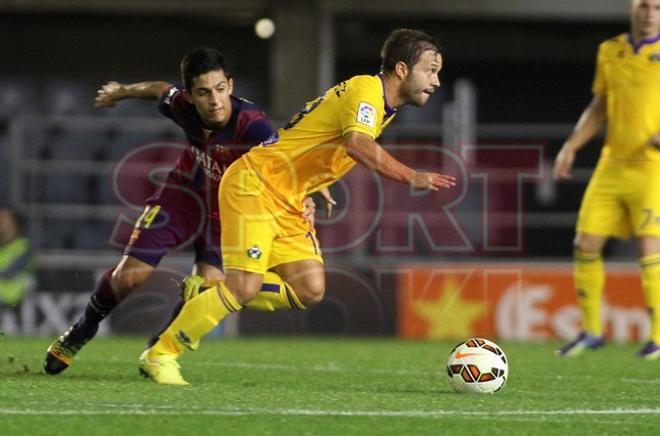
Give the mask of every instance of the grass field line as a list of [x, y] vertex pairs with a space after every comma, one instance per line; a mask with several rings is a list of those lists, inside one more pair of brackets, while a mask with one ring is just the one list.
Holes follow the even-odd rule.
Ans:
[[622, 382], [633, 383], [654, 384], [660, 384], [660, 379], [638, 379], [625, 378], [621, 379]]
[[112, 415], [224, 415], [234, 416], [255, 415], [284, 416], [350, 417], [387, 417], [410, 418], [477, 417], [537, 417], [595, 415], [601, 416], [636, 415], [660, 415], [660, 408], [574, 409], [542, 410], [524, 410], [474, 411], [450, 411], [444, 410], [430, 411], [408, 410], [381, 410], [377, 411], [363, 410], [288, 409], [264, 408], [244, 408], [184, 409], [177, 407], [160, 407], [137, 405], [124, 405], [110, 408], [65, 410], [56, 410], [51, 408], [47, 410], [28, 409], [0, 408], [0, 415], [23, 416], [71, 416]]
[[[350, 373], [360, 372], [367, 373], [397, 375], [433, 375], [438, 373], [435, 371], [431, 371], [408, 369], [387, 369], [350, 367], [343, 367], [331, 362], [318, 365], [305, 366], [304, 364], [299, 365], [281, 364], [270, 364], [243, 362], [220, 362], [198, 361], [191, 360], [182, 364], [185, 366], [201, 366], [231, 368], [239, 368], [259, 370], [307, 371], [317, 372]], [[86, 359], [87, 362], [92, 362], [107, 363], [107, 360], [95, 359]], [[129, 363], [128, 360], [114, 358], [113, 362]], [[439, 365], [438, 370], [444, 374], [445, 368]], [[137, 364], [137, 360], [132, 360], [129, 362]]]
[[[418, 370], [404, 369], [393, 370], [389, 369], [363, 368], [346, 368], [332, 363], [328, 363], [321, 365], [314, 365], [310, 366], [298, 365], [276, 364], [260, 364], [241, 362], [186, 362], [186, 365], [191, 364], [201, 366], [215, 366], [233, 368], [286, 370], [284, 371], [304, 371], [304, 370], [316, 372], [349, 372], [353, 373], [358, 372], [381, 374], [411, 375], [428, 375], [435, 374], [435, 372]], [[444, 372], [444, 367], [439, 368]]]
[[[358, 372], [380, 374], [403, 375], [423, 375], [432, 376], [445, 373], [445, 367], [439, 365], [437, 371], [425, 370], [401, 369], [394, 370], [390, 369], [364, 368], [354, 367], [349, 368], [330, 363], [322, 365], [315, 365], [306, 367], [302, 365], [270, 364], [251, 363], [243, 362], [186, 362], [186, 365], [211, 366], [265, 370], [269, 369], [290, 371], [294, 370], [298, 371], [302, 370], [324, 372], [338, 372], [336, 373], [348, 372], [353, 373]], [[660, 379], [646, 379], [624, 378], [622, 382], [652, 384], [660, 384]], [[583, 375], [581, 376], [560, 376], [556, 378], [583, 380], [586, 378], [599, 378], [594, 376]]]
[[[655, 384], [660, 384], [660, 378], [648, 379], [623, 378], [622, 378], [621, 381], [628, 383]], [[558, 380], [586, 380], [597, 379], [600, 377], [590, 375], [570, 376], [563, 375], [553, 377]]]
[[[224, 362], [194, 361], [186, 361], [184, 366], [202, 366], [232, 368], [239, 368], [260, 370], [304, 371], [342, 373], [347, 372], [353, 373], [360, 372], [365, 373], [397, 375], [416, 375], [433, 376], [440, 373], [444, 375], [445, 367], [439, 365], [437, 371], [425, 370], [403, 369], [386, 369], [370, 368], [350, 367], [352, 368], [343, 367], [334, 363], [327, 363], [320, 365], [305, 366], [304, 364], [299, 365], [281, 364], [272, 364], [241, 362]], [[660, 379], [646, 379], [624, 378], [622, 382], [649, 384], [660, 384]], [[572, 376], [568, 375], [552, 376], [553, 379], [571, 379], [582, 380], [599, 378], [594, 376], [588, 375]], [[129, 361], [122, 359], [112, 359], [116, 362], [129, 363]], [[105, 360], [91, 359], [95, 361], [106, 362]]]

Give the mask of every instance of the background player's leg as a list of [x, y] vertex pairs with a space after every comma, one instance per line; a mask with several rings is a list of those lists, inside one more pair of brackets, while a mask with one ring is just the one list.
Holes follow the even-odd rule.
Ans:
[[605, 279], [604, 266], [602, 256], [602, 251], [607, 240], [605, 236], [578, 233], [575, 240], [574, 263], [574, 280], [582, 315], [583, 329], [588, 333], [595, 336], [602, 336], [601, 312], [601, 302]]
[[605, 274], [602, 256], [602, 251], [607, 240], [604, 236], [582, 233], [577, 233], [574, 243], [574, 281], [582, 317], [582, 331], [579, 336], [562, 347], [557, 353], [560, 357], [567, 357], [579, 355], [585, 348], [597, 348], [605, 344], [602, 335], [601, 308], [602, 293], [605, 281]]
[[641, 237], [639, 240], [640, 262], [642, 273], [642, 285], [650, 319], [650, 324], [651, 328], [649, 341], [641, 351], [637, 354], [641, 357], [653, 359], [660, 358], [660, 238], [652, 237]]
[[154, 270], [153, 266], [131, 256], [124, 255], [115, 270], [109, 270], [103, 274], [90, 298], [89, 302], [83, 315], [74, 327], [82, 338], [89, 340], [95, 335], [99, 324], [119, 303], [142, 284]]
[[48, 349], [43, 369], [50, 374], [58, 374], [70, 365], [75, 355], [83, 346], [93, 338], [98, 330], [99, 325], [120, 302], [144, 282], [154, 270], [153, 266], [128, 255], [124, 255], [116, 268], [106, 271], [98, 281], [83, 314], [70, 329], [53, 342]]
[[111, 283], [118, 303], [121, 301], [142, 285], [152, 273], [156, 267], [129, 255], [124, 255], [115, 269], [112, 275]]
[[82, 316], [64, 333], [53, 342], [48, 348], [44, 362], [44, 371], [49, 374], [58, 374], [68, 368], [77, 352], [95, 336], [100, 324], [124, 298], [143, 283], [154, 269], [154, 267], [133, 257], [125, 255], [116, 267], [103, 273], [89, 299]]

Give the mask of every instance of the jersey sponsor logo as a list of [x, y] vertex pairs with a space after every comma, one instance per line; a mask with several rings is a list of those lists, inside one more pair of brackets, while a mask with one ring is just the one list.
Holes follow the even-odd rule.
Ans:
[[198, 148], [191, 146], [187, 146], [192, 152], [194, 156], [196, 161], [199, 165], [207, 177], [214, 181], [219, 181], [223, 173], [226, 168], [226, 166], [221, 167], [219, 163], [213, 159], [207, 153], [203, 151]]
[[366, 125], [370, 127], [375, 127], [376, 117], [376, 110], [371, 104], [364, 102], [360, 102], [358, 107], [357, 116], [357, 122]]
[[649, 61], [654, 62], [660, 62], [660, 53], [653, 53], [649, 55]]

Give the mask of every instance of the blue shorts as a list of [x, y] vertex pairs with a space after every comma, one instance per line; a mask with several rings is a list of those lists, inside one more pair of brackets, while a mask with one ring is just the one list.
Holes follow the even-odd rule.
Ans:
[[180, 251], [193, 246], [195, 254], [195, 263], [204, 262], [219, 267], [221, 266], [220, 245], [220, 227], [218, 213], [208, 213], [207, 201], [191, 194], [189, 190], [166, 188], [161, 190], [146, 201], [143, 212], [136, 222], [135, 226], [123, 253], [156, 267], [168, 252]]

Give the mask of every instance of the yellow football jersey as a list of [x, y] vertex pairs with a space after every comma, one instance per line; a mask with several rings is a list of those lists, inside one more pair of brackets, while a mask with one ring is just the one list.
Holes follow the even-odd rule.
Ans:
[[343, 135], [351, 131], [357, 131], [368, 135], [373, 139], [377, 138], [394, 117], [395, 111], [387, 107], [384, 96], [384, 86], [381, 76], [372, 76], [360, 75], [340, 83], [328, 90], [325, 94], [306, 104], [302, 111], [296, 114], [286, 126], [278, 130], [278, 138], [253, 148], [242, 157], [246, 163], [261, 179], [279, 199], [296, 209], [301, 209], [304, 196], [331, 184], [348, 172], [357, 162], [348, 154], [343, 142]]
[[601, 157], [621, 160], [645, 160], [660, 161], [660, 152], [647, 144], [650, 137], [660, 131], [660, 38], [642, 41], [637, 46], [633, 46], [628, 34], [623, 34], [601, 43], [598, 51], [596, 71], [593, 86], [594, 94], [607, 96], [607, 112], [608, 118], [607, 133]]

